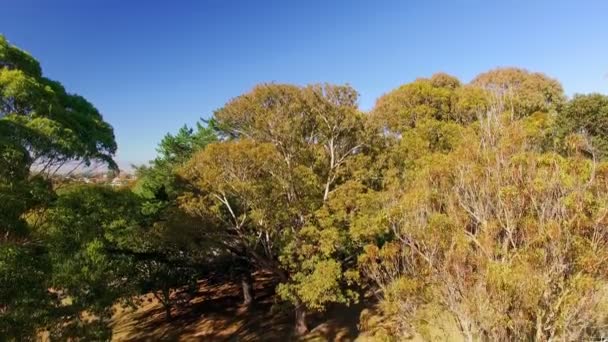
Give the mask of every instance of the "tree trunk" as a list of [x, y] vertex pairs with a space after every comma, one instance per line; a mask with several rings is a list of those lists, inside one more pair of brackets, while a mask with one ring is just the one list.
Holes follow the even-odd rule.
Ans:
[[166, 317], [165, 317], [167, 321], [171, 321], [172, 319], [171, 309], [171, 305], [169, 304], [164, 304], [165, 311]]
[[250, 272], [249, 271], [245, 271], [241, 276], [241, 284], [243, 296], [243, 305], [247, 306], [253, 303], [254, 301], [254, 287], [253, 278]]
[[307, 313], [305, 307], [299, 303], [296, 305], [295, 312], [295, 333], [299, 336], [301, 336], [307, 333], [308, 331], [307, 321], [306, 317]]
[[172, 319], [171, 308], [170, 289], [164, 287], [159, 295], [157, 292], [154, 292], [154, 295], [163, 306], [165, 311], [165, 317], [167, 321], [171, 321]]

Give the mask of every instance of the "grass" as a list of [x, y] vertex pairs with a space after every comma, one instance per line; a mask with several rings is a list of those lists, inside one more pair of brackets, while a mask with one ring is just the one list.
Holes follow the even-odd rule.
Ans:
[[[173, 308], [171, 321], [167, 320], [162, 305], [150, 294], [144, 296], [144, 304], [136, 309], [118, 309], [113, 320], [113, 333], [112, 340], [117, 341], [284, 341], [297, 340], [292, 331], [293, 317], [290, 310], [282, 309], [277, 304], [274, 292], [274, 281], [268, 274], [258, 273], [255, 277], [256, 304], [247, 308], [241, 305], [241, 296], [239, 286], [223, 279], [208, 279], [199, 281], [197, 293], [182, 304]], [[349, 307], [339, 306], [332, 307], [324, 314], [313, 315], [310, 320], [311, 332], [300, 340], [313, 341], [352, 341], [358, 336], [357, 325], [362, 304]]]

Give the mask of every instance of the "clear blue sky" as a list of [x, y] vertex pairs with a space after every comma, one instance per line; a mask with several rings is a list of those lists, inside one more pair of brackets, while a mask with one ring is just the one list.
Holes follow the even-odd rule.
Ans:
[[349, 83], [361, 93], [360, 104], [363, 109], [370, 109], [379, 95], [418, 77], [443, 70], [469, 82], [477, 73], [499, 66], [519, 66], [546, 73], [561, 80], [568, 94], [579, 92], [608, 92], [608, 1], [523, 1], [370, 1], [294, 1], [202, 0], [198, 1], [72, 0], [0, 0], [0, 30], [11, 42], [28, 51], [40, 60], [46, 75], [63, 83], [70, 91], [79, 93], [94, 103], [114, 127], [119, 147], [117, 159], [121, 165], [145, 162], [154, 157], [156, 145], [166, 132], [174, 132], [184, 124], [192, 125], [201, 117], [207, 118], [228, 100], [248, 90], [256, 83], [270, 81], [304, 84], [318, 82]]

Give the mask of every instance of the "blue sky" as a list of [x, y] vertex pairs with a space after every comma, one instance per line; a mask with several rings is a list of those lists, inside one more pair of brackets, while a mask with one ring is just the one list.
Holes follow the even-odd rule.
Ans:
[[541, 1], [527, 0], [498, 1], [466, 0], [440, 1], [266, 1], [202, 0], [198, 1], [74, 0], [0, 0], [0, 30], [11, 42], [33, 54], [41, 63], [47, 76], [60, 81], [71, 91], [83, 95], [96, 105], [114, 127], [119, 147], [117, 159], [122, 166], [142, 163], [154, 157], [156, 144], [168, 132], [174, 132], [184, 124], [193, 125], [200, 117], [207, 118], [228, 100], [245, 92], [257, 83], [270, 81], [303, 84], [319, 82], [349, 83], [359, 91], [361, 109], [370, 109], [377, 97], [401, 84], [442, 70], [468, 81], [480, 72], [499, 66], [518, 66], [547, 73], [561, 81], [567, 93], [608, 92], [608, 1]]

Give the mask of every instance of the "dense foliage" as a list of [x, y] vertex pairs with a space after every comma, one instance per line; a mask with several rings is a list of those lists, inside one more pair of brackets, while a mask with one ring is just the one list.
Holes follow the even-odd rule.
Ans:
[[295, 311], [295, 331], [303, 335], [309, 328], [307, 314], [326, 311], [331, 305], [350, 305], [375, 295], [378, 301], [362, 314], [360, 325], [366, 338], [397, 341], [404, 338], [486, 340], [578, 340], [605, 337], [608, 317], [608, 146], [604, 122], [608, 119], [608, 97], [598, 94], [565, 96], [559, 82], [542, 74], [514, 68], [496, 69], [483, 73], [467, 84], [445, 73], [415, 80], [383, 95], [368, 114], [358, 109], [358, 93], [350, 86], [323, 84], [309, 85], [261, 84], [218, 109], [210, 120], [168, 135], [160, 143], [156, 160], [137, 168], [138, 182], [131, 187], [80, 185], [57, 186], [51, 177], [81, 164], [105, 163], [113, 173], [118, 172], [112, 158], [116, 150], [112, 129], [95, 108], [82, 97], [67, 93], [60, 83], [44, 78], [38, 62], [0, 37], [0, 327], [1, 340], [28, 340], [44, 333], [55, 339], [105, 340], [110, 337], [112, 312], [117, 305], [137, 306], [141, 294], [152, 292], [163, 305], [169, 321], [176, 304], [175, 289], [194, 289], [197, 280], [219, 272], [241, 283], [244, 305], [255, 303], [253, 273], [263, 270], [274, 275], [277, 299]]
[[44, 77], [38, 62], [26, 53], [9, 44], [4, 37], [0, 37], [0, 234], [0, 332], [3, 337], [21, 339], [32, 335], [38, 327], [45, 326], [50, 329], [60, 325], [66, 327], [62, 322], [67, 316], [64, 311], [68, 305], [62, 305], [60, 296], [69, 285], [56, 281], [54, 258], [49, 249], [54, 247], [42, 228], [46, 220], [46, 210], [55, 203], [57, 196], [49, 177], [66, 165], [83, 163], [102, 162], [113, 168], [117, 167], [112, 158], [116, 148], [112, 128], [102, 118], [98, 111], [82, 97], [67, 93], [61, 84]]

